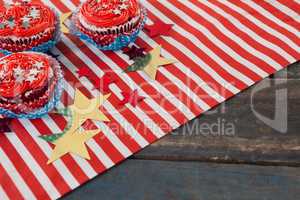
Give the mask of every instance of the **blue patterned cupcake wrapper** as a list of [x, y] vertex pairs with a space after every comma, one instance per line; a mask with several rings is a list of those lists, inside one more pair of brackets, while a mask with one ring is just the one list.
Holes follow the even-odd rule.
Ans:
[[[58, 79], [53, 95], [47, 104], [43, 107], [32, 112], [28, 113], [22, 113], [18, 114], [6, 109], [2, 108], [0, 108], [0, 114], [8, 118], [20, 118], [33, 119], [40, 118], [47, 114], [57, 106], [57, 105], [60, 101], [62, 95], [63, 89], [63, 76], [60, 67], [59, 67], [58, 72]], [[60, 65], [58, 63], [55, 59], [49, 56], [48, 55], [49, 59], [54, 59], [52, 60], [56, 63], [54, 64], [58, 66]]]
[[111, 44], [104, 46], [98, 44], [91, 38], [87, 35], [83, 33], [76, 27], [75, 22], [78, 10], [72, 15], [74, 16], [72, 22], [71, 29], [70, 29], [72, 34], [75, 35], [81, 39], [90, 43], [97, 47], [98, 49], [103, 50], [109, 50], [114, 51], [119, 50], [127, 46], [131, 43], [135, 41], [140, 31], [143, 29], [147, 19], [147, 12], [145, 8], [142, 8], [143, 20], [133, 32], [129, 35], [127, 35], [123, 34], [117, 37]]
[[[59, 40], [60, 40], [61, 36], [60, 20], [59, 17], [58, 13], [55, 10], [52, 9], [54, 13], [55, 11], [56, 17], [56, 30], [53, 38], [50, 40], [41, 44], [30, 49], [24, 51], [39, 52], [43, 52], [43, 53], [47, 52], [54, 47]], [[9, 51], [5, 49], [1, 49], [0, 47], [0, 53], [4, 54], [5, 55], [9, 55], [15, 52]]]

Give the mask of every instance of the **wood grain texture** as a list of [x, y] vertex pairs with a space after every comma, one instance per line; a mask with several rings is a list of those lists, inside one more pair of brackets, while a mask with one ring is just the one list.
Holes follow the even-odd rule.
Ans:
[[267, 167], [259, 166], [218, 164], [194, 162], [158, 161], [134, 160], [128, 160], [101, 176], [96, 178], [64, 198], [64, 200], [80, 200], [84, 199], [95, 200], [163, 200], [167, 199], [170, 200], [256, 200], [258, 199], [271, 200], [281, 199], [290, 200], [300, 199], [300, 172], [298, 168], [286, 167]]
[[[299, 135], [300, 125], [300, 92], [299, 65], [295, 64], [286, 70], [281, 71], [275, 75], [273, 79], [266, 79], [229, 100], [203, 115], [197, 118], [171, 133], [171, 135], [167, 136], [134, 156], [134, 158], [142, 159], [173, 160], [208, 161], [213, 162], [246, 163], [254, 164], [300, 166], [300, 139]], [[278, 130], [266, 124], [256, 116], [253, 110], [273, 120], [276, 110], [284, 107], [287, 102], [287, 116], [280, 112], [281, 118], [274, 123], [280, 126]], [[277, 124], [285, 121], [287, 122], [287, 131], [280, 130], [284, 125]], [[255, 92], [260, 86], [267, 86], [265, 89]], [[233, 127], [234, 131], [228, 131], [229, 127]], [[253, 104], [251, 104], [251, 96], [253, 95]], [[283, 98], [285, 91], [287, 96]], [[276, 98], [278, 101], [276, 105]]]

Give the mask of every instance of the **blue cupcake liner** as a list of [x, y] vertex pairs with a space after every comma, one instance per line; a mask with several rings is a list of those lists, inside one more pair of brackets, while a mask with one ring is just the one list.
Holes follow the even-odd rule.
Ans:
[[127, 46], [136, 40], [139, 33], [144, 27], [145, 24], [147, 19], [147, 12], [145, 8], [142, 8], [143, 21], [140, 23], [130, 35], [122, 34], [115, 39], [111, 44], [104, 46], [98, 44], [91, 38], [87, 35], [83, 33], [79, 30], [78, 29], [75, 24], [78, 11], [77, 11], [73, 14], [73, 18], [72, 22], [71, 29], [70, 28], [72, 34], [77, 36], [78, 37], [82, 40], [86, 41], [92, 44], [98, 48], [98, 49], [106, 51], [108, 50], [115, 51], [119, 50]]
[[[56, 22], [55, 27], [56, 25], [55, 33], [52, 39], [39, 45], [27, 50], [24, 51], [28, 52], [40, 52], [45, 53], [47, 52], [55, 46], [59, 41], [61, 37], [61, 33], [60, 22], [59, 14], [53, 9], [52, 9], [56, 16]], [[16, 52], [12, 52], [5, 49], [1, 49], [0, 47], [0, 53], [4, 54], [6, 56], [11, 54]]]
[[[60, 101], [62, 95], [63, 89], [62, 85], [63, 83], [63, 77], [61, 69], [59, 67], [58, 72], [58, 79], [53, 95], [47, 104], [43, 107], [32, 112], [28, 113], [22, 113], [18, 114], [6, 109], [2, 108], [0, 108], [0, 115], [3, 115], [4, 117], [11, 118], [20, 118], [33, 119], [40, 118], [47, 114], [57, 106]], [[57, 64], [57, 66], [59, 66], [57, 61], [49, 56], [48, 55], [49, 58], [54, 60]]]

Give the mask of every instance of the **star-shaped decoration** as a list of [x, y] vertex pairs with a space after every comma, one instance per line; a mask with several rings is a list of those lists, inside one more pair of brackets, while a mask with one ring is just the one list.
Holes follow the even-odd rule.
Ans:
[[15, 78], [16, 80], [15, 79], [16, 83], [23, 83], [24, 79], [25, 80], [24, 76], [19, 76]]
[[35, 7], [33, 7], [30, 11], [29, 16], [33, 18], [34, 19], [41, 17], [40, 16], [40, 11]]
[[167, 24], [161, 21], [157, 20], [158, 21], [155, 21], [153, 25], [146, 25], [145, 28], [149, 33], [150, 37], [156, 37], [161, 35], [168, 36], [169, 36], [169, 32], [170, 32], [173, 26], [173, 24]]
[[175, 60], [169, 59], [164, 58], [160, 56], [161, 50], [161, 46], [157, 46], [152, 50], [148, 53], [151, 55], [151, 59], [149, 63], [142, 69], [148, 76], [154, 80], [156, 79], [156, 75], [159, 67], [165, 65], [171, 64], [176, 62]]
[[12, 30], [15, 26], [15, 21], [13, 17], [11, 17], [7, 20], [7, 24]]
[[113, 10], [113, 13], [116, 15], [120, 15], [121, 14], [121, 10], [117, 8]]
[[1, 22], [0, 25], [0, 29], [4, 29], [6, 25], [4, 22]]
[[117, 81], [116, 76], [115, 76], [111, 73], [106, 73], [105, 75], [100, 78], [96, 78], [94, 81], [95, 89], [96, 89], [100, 90], [103, 94], [107, 94], [111, 92], [110, 87], [109, 89], [110, 84], [116, 83]]
[[124, 4], [122, 4], [118, 7], [122, 10], [126, 10], [128, 7], [128, 5]]
[[128, 47], [123, 49], [123, 53], [129, 56], [129, 59], [132, 60], [138, 57], [142, 57], [146, 55], [144, 53], [145, 49], [144, 48], [140, 48], [134, 45], [132, 47]]
[[91, 73], [90, 69], [87, 67], [80, 67], [77, 71], [79, 79], [80, 78], [84, 76], [89, 77], [89, 76]]
[[[80, 130], [77, 123], [76, 125], [75, 122], [70, 129], [63, 135], [58, 139], [52, 142], [55, 146], [51, 155], [47, 163], [48, 164], [49, 164], [55, 161], [65, 155], [69, 153], [72, 153], [86, 159], [90, 159], [90, 157], [85, 143], [96, 135], [101, 131], [99, 130], [92, 130], [80, 132]], [[80, 126], [83, 124], [78, 125]]]
[[78, 116], [80, 122], [83, 121], [83, 122], [89, 119], [100, 121], [104, 121], [106, 122], [110, 121], [100, 109], [100, 106], [109, 98], [110, 94], [106, 95], [101, 95], [98, 97], [91, 99], [89, 99], [82, 93], [77, 89], [75, 93], [75, 95], [74, 104], [70, 106], [69, 107], [75, 116]]
[[60, 17], [60, 23], [61, 31], [64, 33], [68, 33], [70, 32], [66, 25], [65, 26], [65, 22], [72, 14], [72, 12], [66, 12], [68, 13], [63, 13]]
[[38, 69], [40, 69], [44, 67], [44, 66], [43, 62], [42, 62], [38, 61], [40, 62], [35, 62], [33, 66], [37, 68]]
[[24, 70], [19, 66], [13, 69], [14, 78], [15, 77], [23, 76], [24, 72]]
[[3, 69], [2, 71], [1, 69], [0, 74], [0, 80], [3, 80], [5, 78], [5, 74], [6, 74]]
[[130, 92], [131, 93], [126, 92], [122, 92], [123, 97], [124, 97], [122, 101], [121, 100], [120, 105], [124, 105], [128, 103], [132, 105], [134, 107], [136, 107], [138, 103], [144, 100], [146, 98], [142, 96], [141, 97], [138, 93], [138, 91], [136, 88], [135, 90]]
[[31, 83], [35, 81], [36, 79], [36, 77], [34, 76], [28, 76], [26, 79], [26, 81], [29, 81]]
[[30, 26], [29, 22], [24, 22], [23, 20], [22, 25], [22, 26], [24, 29], [28, 29]]
[[40, 71], [35, 68], [32, 69], [30, 69], [29, 74], [31, 76], [36, 76], [39, 72]]

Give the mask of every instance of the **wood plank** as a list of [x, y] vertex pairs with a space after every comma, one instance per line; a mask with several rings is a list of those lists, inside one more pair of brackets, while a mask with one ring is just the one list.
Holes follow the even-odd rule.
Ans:
[[99, 176], [64, 198], [62, 200], [80, 200], [84, 199], [95, 200], [101, 199], [144, 200], [163, 200], [167, 199], [172, 200], [180, 200], [184, 199], [193, 200], [222, 200], [226, 199], [235, 200], [255, 200], [259, 199], [270, 200], [294, 200], [300, 198], [300, 172], [298, 168], [288, 167], [270, 167], [243, 165], [233, 165], [191, 162], [128, 160], [121, 165], [114, 168], [101, 176]]
[[[300, 79], [295, 78], [299, 75], [300, 64], [296, 64], [291, 68], [292, 73], [287, 77], [293, 77], [287, 80], [283, 79], [278, 76], [273, 79], [268, 79], [261, 82], [212, 110], [176, 130], [170, 135], [155, 143], [138, 154], [133, 158], [143, 159], [174, 160], [194, 160], [220, 162], [241, 163], [251, 163], [271, 165], [277, 165], [300, 166], [300, 139], [299, 135], [300, 125], [300, 93], [299, 89], [300, 83]], [[276, 109], [279, 110], [279, 114], [280, 118], [271, 126], [265, 124], [253, 111], [251, 104], [251, 94], [255, 93], [253, 96], [253, 108], [260, 114], [269, 118], [273, 118]], [[283, 130], [284, 124], [279, 124], [287, 120], [287, 131], [274, 129], [277, 124]], [[270, 84], [270, 86], [257, 92], [255, 92], [259, 87]], [[287, 102], [287, 117], [284, 116], [285, 109], [281, 110]], [[287, 93], [287, 98], [283, 98], [285, 90]], [[276, 91], [277, 93], [278, 104], [276, 107]]]

